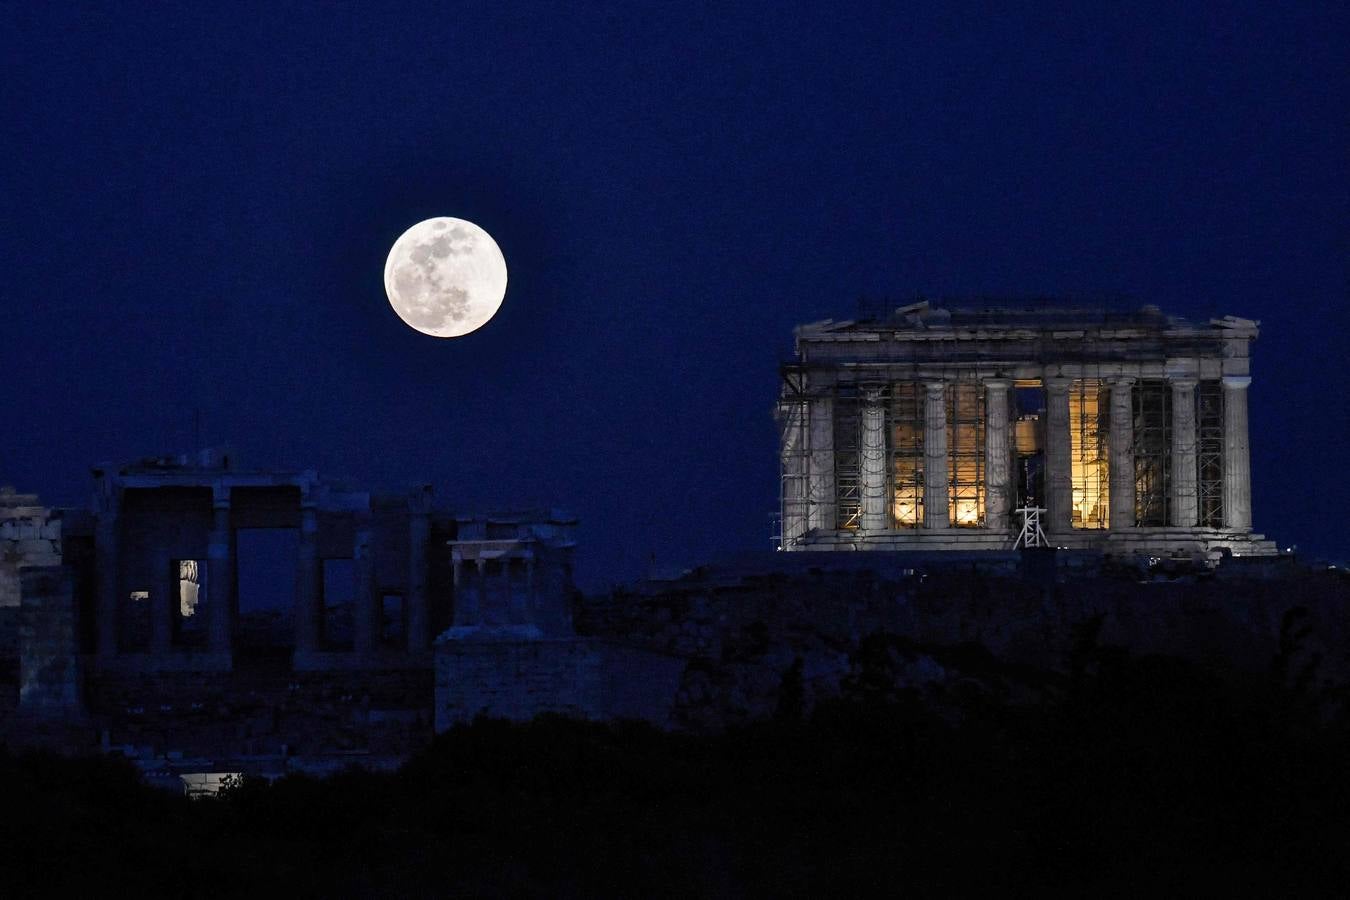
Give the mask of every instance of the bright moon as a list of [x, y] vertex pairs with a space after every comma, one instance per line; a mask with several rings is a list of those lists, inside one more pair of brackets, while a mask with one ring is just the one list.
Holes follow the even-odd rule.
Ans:
[[418, 332], [438, 337], [456, 337], [470, 333], [485, 324], [500, 308], [506, 290], [507, 272], [504, 258], [498, 246], [488, 233], [473, 223], [453, 217], [437, 217], [417, 223], [402, 234], [391, 248], [384, 270], [384, 283], [391, 306], [403, 321]]

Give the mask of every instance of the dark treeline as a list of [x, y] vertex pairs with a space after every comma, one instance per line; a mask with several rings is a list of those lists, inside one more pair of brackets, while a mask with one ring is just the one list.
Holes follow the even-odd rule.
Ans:
[[129, 763], [0, 753], [6, 895], [63, 893], [298, 896], [459, 894], [573, 896], [952, 894], [994, 890], [1024, 895], [1161, 892], [1240, 895], [1257, 890], [1305, 894], [1350, 876], [1350, 733], [1301, 687], [1280, 678], [1241, 684], [1173, 659], [1137, 658], [1097, 650], [1041, 690], [1041, 702], [995, 702], [987, 691], [951, 689], [943, 704], [896, 686], [887, 669], [895, 648], [881, 637], [866, 642], [844, 696], [801, 717], [796, 673], [788, 672], [776, 720], [719, 736], [674, 735], [631, 724], [596, 724], [546, 718], [524, 726], [484, 720], [444, 735], [395, 775], [349, 772], [323, 781], [291, 776], [273, 783], [246, 780], [216, 800], [191, 801], [143, 785]]

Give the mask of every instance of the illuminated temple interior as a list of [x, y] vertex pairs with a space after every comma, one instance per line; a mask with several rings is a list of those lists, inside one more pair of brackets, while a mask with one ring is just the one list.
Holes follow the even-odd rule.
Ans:
[[867, 319], [818, 322], [796, 328], [796, 357], [783, 367], [778, 411], [781, 442], [781, 550], [1002, 549], [1013, 547], [1029, 509], [1035, 510], [1051, 545], [1149, 555], [1191, 553], [1262, 555], [1275, 552], [1273, 544], [1252, 532], [1247, 412], [1251, 351], [1259, 323], [1230, 316], [1197, 323], [1165, 315], [1154, 306], [1126, 312], [1055, 305], [940, 307], [924, 301]]

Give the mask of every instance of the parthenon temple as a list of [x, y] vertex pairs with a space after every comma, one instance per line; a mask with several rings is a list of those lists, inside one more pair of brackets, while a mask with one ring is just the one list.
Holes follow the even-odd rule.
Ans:
[[926, 300], [871, 319], [815, 322], [797, 328], [795, 358], [784, 366], [777, 414], [781, 437], [781, 550], [1005, 549], [1023, 543], [1149, 555], [1274, 555], [1276, 545], [1253, 532], [1247, 402], [1251, 350], [1259, 322], [1230, 316], [1199, 323], [1165, 315], [1154, 306], [1127, 312], [1045, 305], [939, 308]]

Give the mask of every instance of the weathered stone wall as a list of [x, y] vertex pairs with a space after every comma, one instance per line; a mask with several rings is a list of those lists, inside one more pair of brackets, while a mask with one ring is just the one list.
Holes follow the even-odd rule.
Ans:
[[436, 647], [436, 727], [439, 732], [482, 715], [524, 721], [544, 712], [590, 719], [630, 718], [667, 726], [684, 659], [586, 638], [539, 638], [526, 640], [442, 640]]
[[432, 679], [430, 669], [289, 672], [241, 670], [225, 673], [204, 672], [140, 673], [91, 672], [87, 678], [90, 714], [97, 733], [107, 732], [106, 744], [134, 756], [184, 755], [216, 759], [276, 756], [349, 756], [354, 763], [369, 755], [405, 755], [426, 744], [432, 735]]

